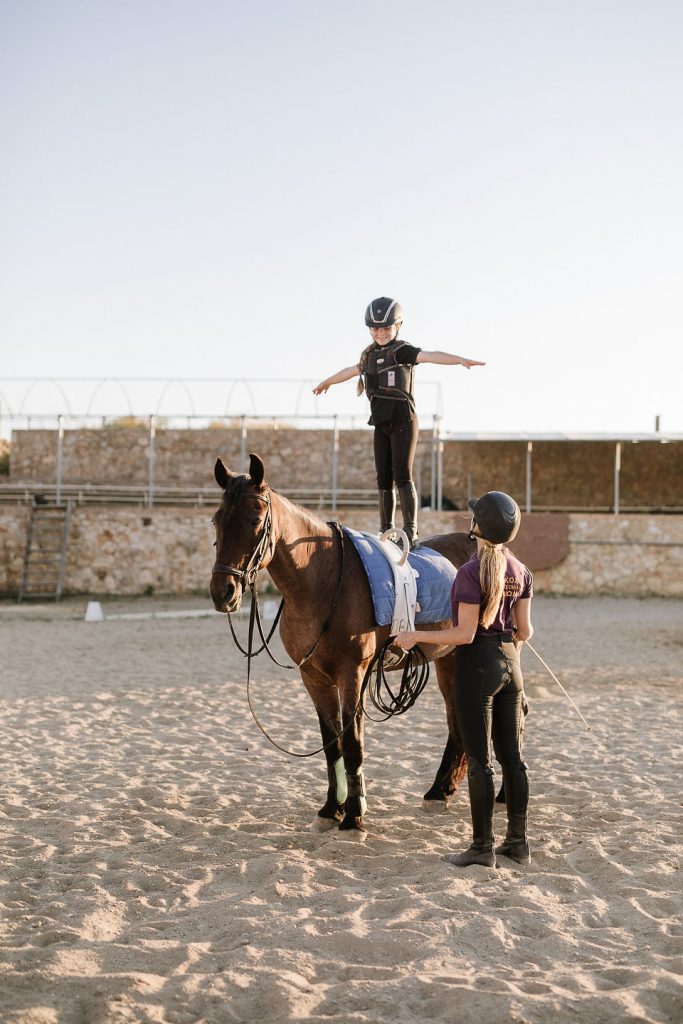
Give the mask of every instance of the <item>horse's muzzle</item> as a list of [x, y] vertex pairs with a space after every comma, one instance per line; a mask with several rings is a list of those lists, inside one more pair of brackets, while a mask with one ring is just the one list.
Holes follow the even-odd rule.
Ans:
[[243, 595], [243, 589], [240, 583], [231, 576], [218, 572], [214, 572], [211, 577], [210, 588], [210, 593], [215, 609], [221, 613], [235, 612], [240, 608]]

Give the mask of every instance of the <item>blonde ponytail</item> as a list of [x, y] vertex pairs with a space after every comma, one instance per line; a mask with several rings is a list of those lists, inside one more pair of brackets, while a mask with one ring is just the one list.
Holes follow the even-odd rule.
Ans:
[[480, 614], [479, 624], [485, 628], [489, 627], [496, 616], [503, 594], [505, 582], [506, 558], [501, 544], [495, 545], [483, 540], [483, 544], [480, 554], [480, 584], [484, 602]]
[[360, 375], [357, 386], [357, 395], [360, 396], [363, 394], [364, 388], [363, 376], [367, 363], [368, 356], [371, 350], [375, 347], [375, 343], [373, 342], [365, 348], [361, 354], [358, 365]]

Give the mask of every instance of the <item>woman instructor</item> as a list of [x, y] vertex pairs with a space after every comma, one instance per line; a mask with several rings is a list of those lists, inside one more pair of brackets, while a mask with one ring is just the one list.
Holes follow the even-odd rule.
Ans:
[[[522, 642], [533, 637], [530, 615], [533, 579], [528, 568], [503, 546], [517, 535], [521, 519], [519, 507], [509, 495], [494, 490], [468, 503], [473, 513], [470, 534], [477, 542], [477, 553], [458, 570], [451, 594], [453, 627], [444, 630], [400, 632], [394, 642], [405, 651], [418, 643], [455, 645], [454, 698], [457, 721], [468, 760], [468, 780], [474, 840], [466, 851], [445, 858], [457, 867], [475, 864], [496, 867], [496, 852], [522, 864], [530, 862], [527, 828], [528, 783], [526, 766], [521, 757], [520, 736], [523, 717], [523, 684], [519, 654]], [[493, 839], [494, 786], [490, 752], [491, 741], [502, 770], [508, 818], [507, 834], [503, 842], [494, 852]]]
[[413, 393], [414, 365], [424, 363], [463, 366], [468, 369], [485, 363], [440, 351], [423, 351], [398, 337], [403, 318], [401, 307], [396, 300], [381, 296], [370, 303], [365, 311], [365, 320], [373, 340], [363, 351], [357, 364], [346, 367], [324, 380], [312, 390], [315, 395], [323, 394], [332, 386], [360, 375], [358, 394], [367, 391], [371, 407], [370, 425], [374, 426], [374, 456], [379, 497], [380, 529], [382, 533], [393, 528], [396, 504], [394, 483], [398, 489], [404, 528], [412, 548], [418, 545], [417, 509], [418, 497], [412, 478], [412, 470], [419, 429]]

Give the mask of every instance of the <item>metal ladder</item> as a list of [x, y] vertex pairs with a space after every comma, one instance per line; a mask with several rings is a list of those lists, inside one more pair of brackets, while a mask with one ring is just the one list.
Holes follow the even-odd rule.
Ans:
[[71, 499], [64, 504], [40, 502], [34, 499], [30, 512], [27, 540], [24, 555], [22, 574], [17, 602], [27, 598], [49, 598], [59, 601], [62, 595], [72, 510]]

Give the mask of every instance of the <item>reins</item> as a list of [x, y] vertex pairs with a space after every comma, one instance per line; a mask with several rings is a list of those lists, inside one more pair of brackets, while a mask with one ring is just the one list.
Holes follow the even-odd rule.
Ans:
[[[302, 759], [314, 756], [325, 751], [340, 740], [352, 725], [360, 711], [372, 722], [381, 723], [395, 716], [403, 714], [412, 707], [428, 682], [429, 666], [426, 656], [420, 647], [416, 646], [407, 652], [398, 690], [394, 693], [387, 681], [384, 665], [385, 656], [392, 643], [391, 636], [374, 655], [366, 671], [356, 706], [346, 725], [329, 741], [313, 751], [302, 753], [290, 750], [275, 741], [260, 722], [252, 704], [250, 692], [250, 673], [248, 665], [247, 682], [247, 699], [251, 714], [258, 728], [269, 742], [278, 750], [292, 757]], [[384, 718], [374, 718], [368, 712], [365, 706], [366, 691], [375, 708], [383, 714]], [[389, 696], [388, 700], [381, 695], [383, 686]], [[254, 621], [250, 614], [250, 636]]]
[[[427, 684], [429, 677], [429, 662], [422, 648], [416, 645], [405, 653], [405, 659], [398, 689], [394, 692], [388, 682], [384, 663], [386, 655], [393, 642], [391, 636], [375, 654], [366, 672], [361, 689], [359, 704], [362, 703], [366, 690], [374, 707], [383, 714], [383, 718], [377, 719], [369, 715], [363, 703], [363, 712], [370, 721], [383, 722], [392, 717], [402, 715], [413, 706]], [[382, 696], [383, 687], [388, 695], [388, 699]]]
[[[340, 540], [341, 561], [337, 585], [330, 610], [315, 641], [300, 661], [291, 665], [285, 665], [279, 662], [272, 653], [269, 647], [269, 642], [273, 635], [284, 608], [284, 597], [281, 601], [272, 626], [267, 638], [264, 634], [256, 585], [259, 566], [249, 584], [251, 595], [251, 605], [248, 632], [248, 650], [244, 650], [238, 640], [233, 627], [230, 613], [228, 612], [230, 627], [233, 638], [239, 650], [248, 660], [248, 683], [249, 679], [251, 659], [259, 655], [265, 649], [272, 661], [280, 667], [291, 670], [301, 667], [314, 653], [323, 636], [330, 627], [337, 605], [344, 577], [344, 541], [343, 532], [336, 521], [327, 524], [335, 529]], [[257, 651], [252, 651], [253, 641], [254, 621], [257, 626], [262, 645]]]

